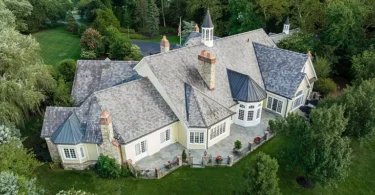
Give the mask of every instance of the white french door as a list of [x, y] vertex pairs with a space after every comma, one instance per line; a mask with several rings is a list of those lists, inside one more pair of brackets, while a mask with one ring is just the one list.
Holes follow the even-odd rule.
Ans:
[[148, 150], [147, 147], [147, 140], [145, 140], [135, 145], [135, 155], [136, 153], [135, 160], [137, 161], [147, 156], [148, 155], [147, 150]]

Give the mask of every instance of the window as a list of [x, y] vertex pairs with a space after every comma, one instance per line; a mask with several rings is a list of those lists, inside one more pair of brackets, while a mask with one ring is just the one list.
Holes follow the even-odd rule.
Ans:
[[63, 149], [65, 156], [65, 158], [68, 159], [74, 159], [78, 158], [76, 156], [75, 149], [69, 149], [65, 148]]
[[240, 108], [245, 108], [245, 106], [241, 104], [240, 103]]
[[297, 94], [297, 96], [295, 100], [294, 100], [292, 105], [292, 109], [295, 109], [299, 107], [303, 104], [303, 98], [304, 98], [302, 90], [301, 92], [300, 90]]
[[193, 143], [197, 144], [201, 144], [204, 143], [204, 133], [202, 132], [190, 132], [190, 143], [195, 144]]
[[85, 158], [85, 156], [84, 151], [82, 146], [80, 149], [82, 159], [83, 158]]
[[163, 143], [170, 140], [170, 129], [169, 129], [165, 131], [160, 133], [160, 137], [161, 143]]
[[261, 103], [260, 104], [259, 102], [258, 107], [261, 107]]
[[257, 115], [256, 118], [258, 119], [260, 116], [260, 107], [257, 111]]
[[250, 108], [248, 109], [253, 109], [254, 107], [254, 105], [252, 105], [248, 107]]
[[240, 120], [244, 120], [244, 110], [239, 109], [241, 110], [239, 110], [238, 119]]
[[271, 110], [281, 114], [282, 107], [283, 105], [283, 101], [277, 99], [272, 97], [268, 97], [267, 104], [267, 108]]
[[225, 133], [226, 122], [223, 123], [210, 130], [210, 140], [211, 140], [223, 134], [224, 133]]
[[135, 145], [135, 149], [136, 155], [137, 156], [141, 154], [146, 152], [147, 150], [147, 140], [143, 141]]
[[248, 111], [247, 121], [253, 121], [253, 117], [254, 111], [250, 110], [252, 111]]

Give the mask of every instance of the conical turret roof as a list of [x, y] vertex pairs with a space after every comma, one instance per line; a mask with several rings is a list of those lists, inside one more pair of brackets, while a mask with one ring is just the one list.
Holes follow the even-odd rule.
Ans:
[[203, 21], [202, 27], [205, 28], [213, 28], [214, 26], [212, 21], [211, 18], [209, 10], [207, 10], [206, 14]]

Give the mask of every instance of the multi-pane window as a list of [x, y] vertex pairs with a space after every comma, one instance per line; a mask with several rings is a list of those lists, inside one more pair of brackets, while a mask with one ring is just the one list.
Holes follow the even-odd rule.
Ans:
[[190, 132], [190, 143], [194, 144], [195, 142], [195, 144], [200, 143], [200, 144], [204, 143], [204, 133], [202, 132]]
[[293, 102], [292, 109], [294, 109], [300, 107], [303, 103], [303, 99], [304, 97], [302, 91], [301, 91], [297, 94], [298, 96], [297, 97]]
[[254, 111], [250, 110], [252, 111], [248, 111], [247, 120], [248, 121], [252, 121], [253, 119], [253, 117]]
[[161, 144], [162, 143], [163, 143], [170, 140], [170, 129], [169, 129], [165, 131], [160, 133]]
[[271, 110], [281, 114], [282, 107], [283, 105], [283, 101], [281, 101], [277, 99], [272, 97], [268, 97], [267, 106], [267, 108]]
[[63, 149], [64, 153], [66, 159], [75, 159], [77, 158], [76, 154], [75, 149], [69, 149], [65, 148]]
[[146, 140], [144, 141], [143, 141], [135, 145], [135, 151], [137, 156], [141, 154], [146, 152], [147, 150], [147, 140]]
[[240, 104], [240, 108], [245, 108], [245, 105]]
[[254, 107], [254, 105], [250, 105], [249, 108], [249, 109], [253, 109]]
[[260, 107], [257, 111], [257, 115], [256, 118], [258, 119], [260, 116]]
[[223, 134], [224, 132], [225, 134], [226, 122], [223, 123], [215, 127], [210, 130], [210, 140], [211, 140]]
[[80, 149], [81, 157], [84, 158], [85, 158], [84, 150], [82, 146]]
[[244, 120], [244, 110], [240, 109], [239, 108], [238, 119], [240, 120]]

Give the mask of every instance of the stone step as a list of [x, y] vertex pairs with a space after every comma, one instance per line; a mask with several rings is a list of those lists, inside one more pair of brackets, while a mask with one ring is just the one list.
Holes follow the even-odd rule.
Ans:
[[200, 165], [201, 164], [195, 165], [194, 164], [190, 167], [193, 168], [204, 168], [204, 166]]

